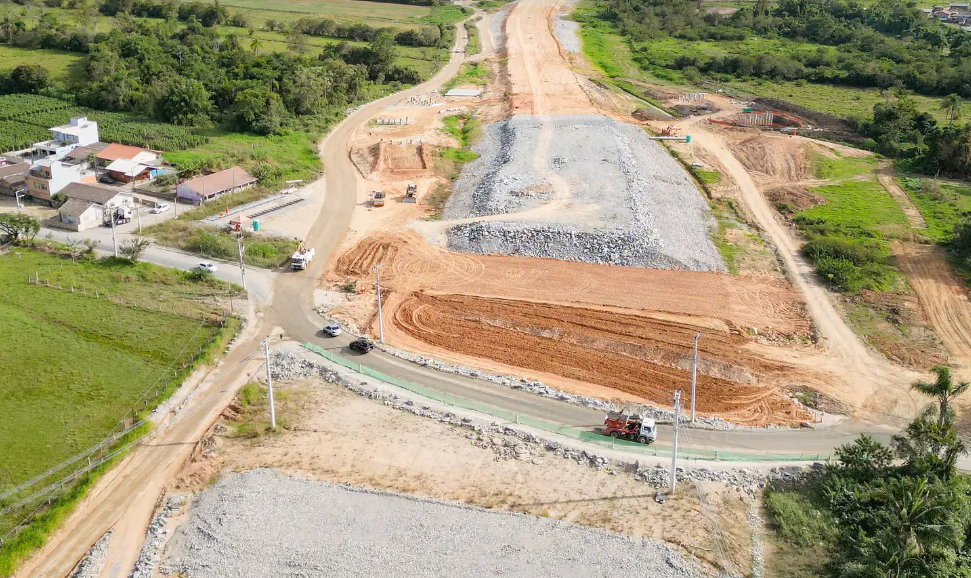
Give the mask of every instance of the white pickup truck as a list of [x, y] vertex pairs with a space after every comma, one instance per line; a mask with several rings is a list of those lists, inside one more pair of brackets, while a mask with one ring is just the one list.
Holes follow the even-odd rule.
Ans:
[[291, 270], [305, 270], [310, 262], [312, 261], [315, 255], [315, 251], [312, 247], [307, 249], [299, 250], [292, 255], [291, 262]]

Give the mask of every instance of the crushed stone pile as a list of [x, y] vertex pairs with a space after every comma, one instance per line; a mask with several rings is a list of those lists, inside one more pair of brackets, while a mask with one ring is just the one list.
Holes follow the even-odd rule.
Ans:
[[[509, 254], [631, 266], [725, 272], [725, 265], [711, 237], [715, 222], [704, 197], [686, 171], [641, 128], [596, 114], [544, 116], [520, 115], [483, 127], [481, 141], [472, 148], [481, 156], [465, 166], [446, 205], [444, 216], [447, 220], [466, 219], [446, 232], [449, 248], [457, 251]], [[467, 220], [507, 214], [507, 220], [483, 222]]]
[[696, 565], [675, 549], [661, 543], [524, 514], [489, 511], [467, 505], [301, 479], [266, 468], [228, 476], [200, 496], [188, 522], [179, 527], [167, 549], [167, 569], [195, 578], [280, 577], [300, 576], [397, 577], [448, 576], [456, 578], [490, 576], [525, 577], [562, 577], [605, 576], [622, 567], [625, 574], [664, 578], [705, 576]]

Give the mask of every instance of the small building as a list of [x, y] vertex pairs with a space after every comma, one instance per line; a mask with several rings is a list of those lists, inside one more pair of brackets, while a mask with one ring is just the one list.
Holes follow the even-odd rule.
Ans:
[[70, 183], [80, 183], [82, 179], [81, 165], [72, 165], [56, 160], [48, 158], [36, 162], [29, 170], [26, 176], [28, 195], [35, 199], [50, 202], [53, 195], [59, 192]]
[[235, 192], [251, 187], [257, 183], [258, 179], [239, 167], [232, 168], [188, 180], [178, 184], [176, 188], [178, 197], [197, 203], [205, 202], [223, 194]]
[[51, 140], [35, 143], [33, 147], [35, 153], [49, 158], [60, 159], [79, 146], [87, 146], [99, 142], [98, 122], [87, 120], [87, 117], [72, 117], [69, 124], [50, 128], [53, 136]]
[[0, 194], [11, 196], [26, 195], [28, 192], [26, 180], [26, 175], [22, 173], [17, 173], [10, 175], [0, 177]]
[[102, 150], [97, 155], [97, 161], [100, 166], [107, 166], [112, 163], [119, 160], [124, 160], [151, 166], [158, 166], [163, 163], [162, 152], [138, 147], [112, 143]]
[[106, 143], [99, 142], [84, 146], [78, 146], [59, 160], [72, 164], [83, 164], [87, 165], [92, 164], [92, 157], [95, 156], [105, 148], [110, 146]]
[[61, 225], [65, 228], [76, 231], [81, 231], [100, 226], [104, 218], [104, 206], [98, 203], [75, 198], [71, 198], [58, 210], [59, 218]]
[[104, 168], [110, 178], [117, 182], [128, 183], [145, 180], [150, 180], [154, 178], [158, 169], [154, 169], [147, 165], [124, 159], [119, 159], [112, 162]]
[[133, 195], [129, 192], [123, 192], [116, 188], [94, 184], [72, 183], [61, 189], [61, 194], [69, 200], [73, 199], [96, 203], [106, 207], [133, 206], [135, 203]]

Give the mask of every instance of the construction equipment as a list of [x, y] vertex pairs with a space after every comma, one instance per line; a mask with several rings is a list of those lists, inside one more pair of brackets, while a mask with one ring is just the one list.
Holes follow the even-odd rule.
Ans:
[[114, 217], [114, 225], [129, 223], [132, 217], [132, 208], [124, 206], [114, 207], [114, 212], [109, 208], [105, 213], [103, 221], [105, 226], [112, 226], [112, 217]]
[[607, 415], [604, 422], [605, 426], [601, 431], [602, 435], [607, 435], [613, 438], [620, 438], [647, 444], [654, 442], [657, 434], [656, 423], [654, 419], [646, 418], [636, 414], [629, 414], [618, 412], [612, 412]]
[[376, 207], [380, 207], [385, 205], [386, 193], [383, 191], [372, 191], [372, 206]]
[[676, 136], [680, 132], [680, 128], [674, 125], [670, 125], [661, 131], [661, 136]]
[[417, 184], [408, 184], [407, 187], [404, 198], [402, 200], [403, 203], [412, 203], [412, 204], [417, 202]]
[[305, 270], [309, 264], [313, 259], [315, 255], [315, 250], [312, 248], [305, 248], [297, 251], [292, 255], [291, 262], [291, 270]]

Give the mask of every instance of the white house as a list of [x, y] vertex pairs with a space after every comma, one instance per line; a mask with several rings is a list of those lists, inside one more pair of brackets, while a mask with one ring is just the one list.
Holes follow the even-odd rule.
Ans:
[[178, 197], [198, 203], [205, 202], [223, 194], [240, 191], [256, 184], [258, 179], [239, 167], [233, 167], [228, 169], [207, 175], [194, 178], [178, 184], [176, 188]]
[[87, 117], [72, 117], [69, 124], [50, 128], [53, 136], [51, 140], [33, 144], [34, 151], [45, 156], [59, 159], [79, 146], [88, 146], [99, 142], [98, 122], [87, 120]]
[[80, 199], [69, 199], [58, 211], [61, 224], [65, 228], [77, 231], [81, 231], [100, 226], [104, 218], [104, 209], [103, 205], [93, 202]]
[[36, 162], [30, 169], [26, 177], [27, 194], [36, 199], [50, 202], [54, 194], [59, 192], [70, 183], [80, 183], [82, 179], [82, 167], [78, 165], [73, 165], [48, 158]]

